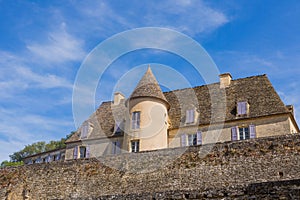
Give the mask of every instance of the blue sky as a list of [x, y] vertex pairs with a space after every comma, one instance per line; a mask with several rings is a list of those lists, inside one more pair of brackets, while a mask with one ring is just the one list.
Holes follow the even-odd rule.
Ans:
[[[42, 140], [46, 141], [60, 139], [75, 129], [72, 113], [72, 98], [73, 86], [77, 72], [85, 58], [98, 44], [113, 35], [123, 31], [141, 27], [161, 27], [173, 29], [189, 36], [200, 43], [210, 55], [218, 67], [220, 72], [231, 72], [233, 78], [238, 78], [261, 74], [267, 74], [269, 78], [285, 103], [295, 105], [296, 113], [300, 113], [300, 105], [298, 101], [300, 94], [300, 83], [298, 79], [300, 72], [298, 65], [300, 61], [300, 2], [295, 0], [285, 1], [262, 0], [246, 1], [210, 1], [192, 0], [140, 1], [136, 0], [128, 1], [115, 0], [111, 1], [94, 1], [56, 0], [48, 1], [0, 0], [0, 143], [0, 161], [7, 159], [9, 154], [21, 149], [27, 144]], [[158, 50], [144, 49], [126, 54], [114, 62], [104, 73], [95, 96], [96, 106], [104, 100], [110, 100], [113, 90], [118, 87], [116, 82], [135, 67], [152, 63], [159, 63], [165, 66], [169, 66], [184, 76], [191, 86], [203, 85], [203, 80], [195, 76], [192, 67], [184, 60], [175, 55]], [[134, 86], [141, 75], [137, 74], [129, 88]]]

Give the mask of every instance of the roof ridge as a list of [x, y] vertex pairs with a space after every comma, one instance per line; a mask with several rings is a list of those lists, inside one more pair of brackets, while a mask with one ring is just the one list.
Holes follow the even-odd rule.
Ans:
[[[186, 90], [189, 89], [194, 89], [198, 88], [211, 86], [214, 85], [221, 83], [219, 82], [213, 82], [215, 83], [203, 84], [204, 85], [199, 85], [192, 87], [187, 87], [185, 88], [172, 90], [163, 92], [165, 94], [173, 92]], [[245, 77], [231, 80], [233, 81], [237, 81], [241, 80], [248, 79], [256, 77], [267, 77], [267, 75], [265, 74], [260, 74], [262, 75], [257, 75]]]

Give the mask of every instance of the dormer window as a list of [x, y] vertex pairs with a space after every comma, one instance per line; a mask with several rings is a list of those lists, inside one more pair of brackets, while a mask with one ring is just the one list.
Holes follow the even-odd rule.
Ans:
[[135, 111], [137, 112], [133, 112], [132, 115], [132, 129], [139, 129], [140, 127], [140, 111]]
[[92, 125], [89, 123], [84, 123], [82, 127], [81, 128], [81, 134], [80, 138], [83, 139], [87, 138], [89, 134], [92, 130]]
[[193, 109], [188, 109], [190, 110], [186, 110], [186, 122], [185, 123], [189, 124], [190, 123], [194, 123], [195, 119], [195, 110]]
[[83, 127], [82, 125], [81, 132], [81, 139], [87, 138], [89, 126], [88, 125], [84, 125]]
[[247, 101], [240, 101], [242, 102], [238, 102], [237, 105], [237, 115], [239, 116], [243, 115], [247, 115], [249, 111], [249, 105]]
[[117, 121], [115, 122], [114, 133], [115, 135], [119, 135], [122, 134], [122, 133], [124, 129], [124, 123], [119, 121]]

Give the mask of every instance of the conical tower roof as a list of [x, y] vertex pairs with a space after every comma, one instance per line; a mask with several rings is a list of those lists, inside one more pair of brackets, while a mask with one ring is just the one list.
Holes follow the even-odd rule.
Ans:
[[149, 66], [146, 72], [139, 82], [138, 84], [132, 93], [129, 99], [137, 98], [142, 97], [151, 97], [159, 99], [165, 101], [168, 105], [168, 102], [163, 93], [154, 75], [153, 74], [151, 69], [150, 66]]

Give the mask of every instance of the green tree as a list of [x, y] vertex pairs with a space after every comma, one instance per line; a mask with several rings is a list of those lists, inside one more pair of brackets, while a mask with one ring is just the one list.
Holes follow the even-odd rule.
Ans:
[[9, 156], [12, 162], [17, 162], [22, 161], [22, 159], [28, 156], [43, 152], [46, 150], [46, 144], [43, 140], [42, 142], [38, 142], [28, 145], [24, 146], [26, 147], [20, 151], [16, 152]]
[[5, 162], [4, 160], [1, 164], [1, 167], [15, 166], [19, 166], [23, 165], [23, 162], [22, 161], [18, 162], [14, 162], [5, 160]]
[[[69, 137], [70, 139], [71, 135], [75, 132], [72, 132], [64, 138], [60, 138], [62, 139], [58, 141], [51, 141], [47, 143], [43, 141], [32, 143], [34, 144], [27, 145], [21, 150], [12, 154], [13, 155], [9, 155], [10, 159], [10, 161], [7, 161], [8, 162], [21, 162], [25, 157], [39, 153], [56, 149], [65, 148], [65, 142]], [[1, 162], [5, 164], [7, 162], [5, 161]]]
[[50, 142], [46, 144], [45, 149], [45, 151], [51, 151], [49, 150], [64, 148], [65, 146], [65, 138], [63, 138], [59, 141], [50, 141]]

